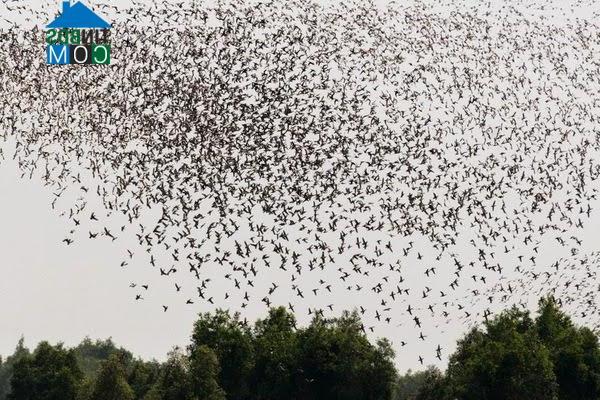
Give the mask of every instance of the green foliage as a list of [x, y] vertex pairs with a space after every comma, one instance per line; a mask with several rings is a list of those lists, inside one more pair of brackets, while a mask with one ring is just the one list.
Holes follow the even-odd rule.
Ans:
[[94, 392], [95, 383], [95, 379], [87, 376], [84, 376], [78, 387], [77, 400], [91, 400]]
[[193, 391], [192, 380], [190, 369], [190, 362], [188, 357], [178, 348], [175, 349], [169, 353], [168, 359], [162, 368], [157, 382], [150, 390], [145, 398], [147, 400], [153, 399], [170, 400], [195, 400]]
[[587, 328], [578, 328], [574, 326], [568, 316], [561, 312], [553, 298], [547, 298], [540, 301], [539, 315], [536, 321], [535, 327], [538, 335], [550, 353], [559, 389], [559, 400], [566, 400], [575, 399], [582, 400], [600, 399], [600, 353], [597, 336]]
[[114, 354], [109, 357], [109, 359], [104, 361], [97, 377], [93, 392], [90, 400], [134, 400], [134, 393], [126, 380], [123, 361], [119, 355]]
[[371, 384], [369, 396], [366, 398], [373, 399], [391, 399], [393, 394], [393, 388], [392, 384], [397, 378], [397, 374], [394, 362], [395, 354], [392, 348], [392, 344], [386, 339], [379, 339], [375, 349], [371, 348], [369, 352], [371, 353], [370, 362], [365, 371], [366, 373], [363, 379], [370, 380]]
[[528, 313], [515, 308], [506, 311], [484, 324], [483, 329], [473, 329], [459, 342], [455, 353], [451, 356], [446, 375], [433, 367], [422, 373], [408, 374], [397, 381], [395, 400], [471, 400], [522, 399], [595, 400], [600, 398], [600, 349], [597, 335], [587, 328], [576, 327], [568, 316], [559, 307], [552, 297], [540, 299], [538, 316], [533, 320]]
[[190, 356], [190, 361], [193, 391], [199, 400], [222, 400], [226, 399], [224, 390], [219, 386], [218, 379], [220, 370], [219, 361], [214, 351], [205, 345], [200, 345], [194, 349]]
[[[245, 400], [249, 395], [249, 379], [254, 363], [253, 356], [254, 352], [251, 331], [240, 319], [238, 314], [231, 316], [228, 311], [218, 310], [212, 315], [207, 313], [200, 316], [199, 320], [195, 323], [192, 336], [192, 343], [189, 349], [192, 357], [192, 369], [201, 369], [201, 365], [195, 364], [198, 358], [205, 355], [204, 345], [213, 351], [217, 358], [220, 369], [218, 381], [227, 394], [228, 400]], [[196, 353], [201, 349], [201, 355]]]
[[11, 382], [11, 391], [8, 396], [8, 400], [75, 400], [78, 392], [78, 386], [83, 376], [78, 366], [74, 351], [64, 349], [62, 345], [52, 346], [46, 342], [41, 342], [32, 355], [22, 357], [14, 364]]
[[393, 383], [396, 377], [393, 361], [394, 354], [388, 341], [382, 340], [375, 345], [370, 343], [363, 331], [358, 313], [345, 313], [338, 319], [315, 318], [307, 329], [297, 329], [294, 316], [281, 307], [271, 309], [267, 318], [257, 321], [253, 330], [242, 323], [237, 315], [231, 316], [226, 311], [217, 311], [215, 315], [203, 314], [195, 325], [190, 352], [190, 362], [195, 392], [202, 400], [205, 393], [217, 393], [214, 398], [222, 398], [221, 386], [229, 399], [271, 400], [282, 399], [297, 399], [384, 400], [391, 399]]
[[122, 348], [118, 348], [114, 343], [111, 338], [104, 340], [99, 340], [93, 341], [87, 336], [78, 346], [74, 348], [78, 363], [80, 368], [86, 377], [94, 378], [100, 369], [103, 362], [109, 359], [109, 357], [115, 354], [122, 354], [123, 359], [131, 359], [133, 355]]
[[414, 372], [410, 370], [404, 375], [399, 377], [394, 388], [394, 400], [415, 400], [423, 387], [425, 386], [427, 377], [425, 371]]
[[[201, 315], [194, 326], [191, 343], [186, 352], [176, 349], [169, 353], [168, 360], [162, 364], [134, 359], [131, 353], [115, 345], [111, 339], [91, 341], [88, 337], [72, 350], [41, 344], [31, 356], [21, 343], [13, 355], [0, 364], [0, 379], [5, 373], [15, 389], [14, 400], [42, 399], [81, 400], [265, 400], [292, 399], [391, 400], [392, 385], [396, 378], [391, 345], [386, 339], [371, 345], [365, 334], [358, 313], [345, 313], [338, 319], [315, 318], [308, 328], [298, 329], [293, 315], [284, 308], [270, 309], [268, 316], [251, 326], [225, 311]], [[13, 375], [13, 364], [17, 366]]]
[[446, 391], [446, 379], [443, 373], [436, 367], [430, 366], [424, 371], [413, 372], [409, 370], [407, 374], [398, 378], [394, 393], [394, 400], [443, 400], [448, 398]]
[[298, 343], [295, 327], [296, 323], [294, 316], [286, 311], [283, 307], [270, 309], [269, 315], [266, 319], [257, 321], [255, 325], [254, 335], [255, 363], [250, 383], [254, 397], [258, 399], [283, 399], [295, 391], [295, 373], [297, 369]]
[[447, 388], [446, 379], [443, 373], [438, 369], [434, 367], [429, 367], [423, 374], [423, 383], [414, 399], [417, 400], [440, 400], [449, 399], [449, 396], [447, 392]]
[[597, 335], [587, 328], [576, 327], [551, 298], [541, 299], [538, 316], [533, 320], [527, 312], [512, 308], [467, 333], [458, 343], [445, 374], [435, 368], [398, 378], [393, 364], [394, 354], [390, 343], [384, 339], [371, 343], [366, 336], [358, 313], [344, 312], [340, 318], [327, 319], [316, 316], [306, 328], [297, 328], [294, 316], [282, 307], [271, 309], [267, 317], [251, 326], [225, 311], [201, 315], [193, 328], [191, 344], [185, 352], [177, 348], [169, 354], [166, 363], [148, 362], [133, 358], [130, 352], [116, 346], [111, 340], [93, 341], [87, 338], [72, 350], [42, 342], [32, 354], [25, 348], [22, 339], [11, 357], [0, 359], [0, 400], [269, 400], [281, 399], [300, 400], [334, 399], [339, 400], [522, 400], [591, 400], [600, 398], [600, 350]]
[[163, 399], [162, 394], [160, 387], [158, 383], [156, 383], [142, 398], [142, 400], [161, 400]]
[[463, 340], [459, 341], [456, 353], [451, 356], [447, 372], [454, 396], [466, 400], [475, 399], [479, 400], [512, 399], [551, 400], [557, 397], [557, 385], [549, 352], [532, 329], [533, 322], [527, 313], [513, 308], [485, 324], [486, 332], [473, 329]]
[[79, 345], [74, 348], [78, 363], [86, 378], [81, 385], [79, 399], [84, 400], [90, 399], [92, 394], [94, 383], [102, 366], [112, 356], [117, 356], [122, 364], [126, 379], [133, 392], [136, 399], [142, 399], [157, 381], [161, 366], [157, 361], [147, 362], [134, 358], [131, 352], [115, 345], [112, 339], [100, 340], [93, 341], [89, 338], [85, 338]]
[[10, 392], [11, 388], [10, 383], [12, 377], [14, 364], [20, 360], [29, 356], [30, 352], [24, 345], [24, 339], [25, 338], [21, 337], [12, 356], [9, 356], [5, 361], [0, 364], [0, 400], [5, 400]]
[[326, 320], [316, 317], [308, 328], [298, 333], [298, 377], [299, 389], [298, 398], [309, 399], [321, 399], [325, 398], [346, 399], [391, 399], [392, 383], [395, 379], [395, 371], [392, 360], [394, 355], [387, 342], [380, 342], [377, 347], [371, 344], [362, 330], [362, 325], [358, 314], [345, 312], [339, 319]]
[[161, 372], [161, 364], [155, 361], [148, 362], [138, 359], [130, 359], [126, 358], [126, 370], [127, 380], [134, 392], [136, 399], [142, 399], [148, 393], [158, 380]]

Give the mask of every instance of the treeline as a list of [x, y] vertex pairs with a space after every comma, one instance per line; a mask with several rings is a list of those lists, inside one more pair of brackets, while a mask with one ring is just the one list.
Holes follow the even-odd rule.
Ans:
[[173, 349], [165, 363], [149, 362], [134, 358], [131, 353], [114, 345], [110, 340], [93, 342], [87, 339], [77, 347], [68, 349], [61, 345], [53, 346], [43, 341], [32, 353], [20, 342], [14, 354], [6, 359], [0, 366], [0, 400], [171, 400], [336, 399], [390, 399], [396, 377], [393, 361], [394, 355], [389, 342], [382, 340], [373, 345], [365, 336], [358, 313], [345, 313], [338, 319], [315, 318], [308, 327], [297, 328], [294, 316], [283, 308], [270, 309], [268, 317], [251, 325], [225, 311], [202, 315], [194, 325], [190, 345], [185, 349]]
[[484, 323], [481, 329], [473, 329], [458, 342], [456, 351], [451, 355], [445, 374], [433, 366], [422, 372], [408, 374], [398, 379], [395, 400], [600, 400], [600, 352], [597, 335], [588, 328], [575, 326], [567, 315], [560, 310], [553, 298], [540, 299], [537, 317], [533, 318], [525, 311], [513, 308]]
[[86, 339], [74, 349], [42, 342], [31, 352], [20, 341], [13, 355], [0, 362], [0, 400], [281, 400], [476, 400], [585, 400], [600, 399], [600, 351], [596, 334], [589, 329], [575, 326], [550, 297], [540, 300], [540, 308], [536, 318], [518, 308], [511, 308], [467, 333], [458, 343], [445, 372], [433, 367], [398, 377], [394, 365], [394, 354], [387, 339], [372, 344], [365, 335], [359, 315], [347, 312], [337, 319], [315, 318], [308, 327], [297, 328], [294, 316], [283, 308], [272, 308], [267, 317], [252, 325], [225, 311], [201, 315], [194, 325], [190, 344], [186, 349], [175, 348], [164, 363], [143, 361], [109, 340], [93, 341]]

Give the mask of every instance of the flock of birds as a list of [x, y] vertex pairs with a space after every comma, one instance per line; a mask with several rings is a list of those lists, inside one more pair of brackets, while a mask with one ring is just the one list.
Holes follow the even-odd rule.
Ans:
[[[440, 344], [432, 342], [436, 330], [453, 323], [472, 326], [511, 303], [523, 304], [549, 292], [598, 327], [596, 268], [600, 254], [582, 252], [582, 232], [598, 198], [600, 167], [600, 41], [598, 25], [587, 19], [572, 20], [562, 26], [522, 15], [523, 2], [505, 1], [496, 9], [483, 7], [438, 13], [423, 4], [378, 6], [368, 1], [348, 1], [326, 6], [307, 0], [223, 1], [209, 7], [195, 3], [154, 1], [123, 8], [110, 5], [96, 8], [113, 16], [112, 66], [47, 66], [43, 57], [43, 28], [23, 29], [15, 24], [0, 30], [0, 113], [0, 138], [15, 145], [13, 157], [25, 177], [39, 179], [55, 193], [51, 207], [73, 223], [63, 242], [67, 246], [85, 238], [118, 242], [121, 235], [135, 235], [137, 247], [126, 249], [120, 268], [141, 257], [151, 273], [160, 274], [181, 297], [181, 307], [223, 305], [241, 311], [254, 301], [269, 306], [285, 303], [289, 309], [327, 318], [356, 301], [367, 333], [383, 325], [396, 329], [393, 339], [398, 347], [424, 342], [432, 347], [417, 358], [421, 364], [444, 357]], [[130, 284], [133, 300], [143, 301], [153, 290], [141, 279]], [[7, 10], [36, 19], [21, 2], [1, 0]], [[546, 247], [567, 254], [559, 260], [547, 260]], [[162, 304], [163, 313], [175, 304]]]

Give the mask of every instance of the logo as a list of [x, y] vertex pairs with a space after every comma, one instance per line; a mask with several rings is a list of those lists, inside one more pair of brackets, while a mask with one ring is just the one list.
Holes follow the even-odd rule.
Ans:
[[110, 32], [111, 25], [80, 1], [74, 4], [69, 0], [65, 0], [62, 4], [62, 12], [56, 19], [47, 25], [46, 40], [46, 56], [47, 64], [96, 64], [109, 65], [111, 57]]

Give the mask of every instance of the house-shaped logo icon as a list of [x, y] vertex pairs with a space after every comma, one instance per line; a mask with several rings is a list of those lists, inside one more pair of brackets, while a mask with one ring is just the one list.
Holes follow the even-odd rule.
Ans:
[[75, 4], [71, 5], [69, 0], [66, 1], [63, 1], [62, 13], [46, 27], [51, 29], [62, 28], [76, 28], [99, 29], [108, 29], [112, 26], [80, 1]]
[[80, 1], [72, 5], [70, 0], [63, 0], [62, 5], [62, 12], [56, 19], [47, 25], [46, 44], [47, 64], [110, 64], [110, 31], [111, 25]]

